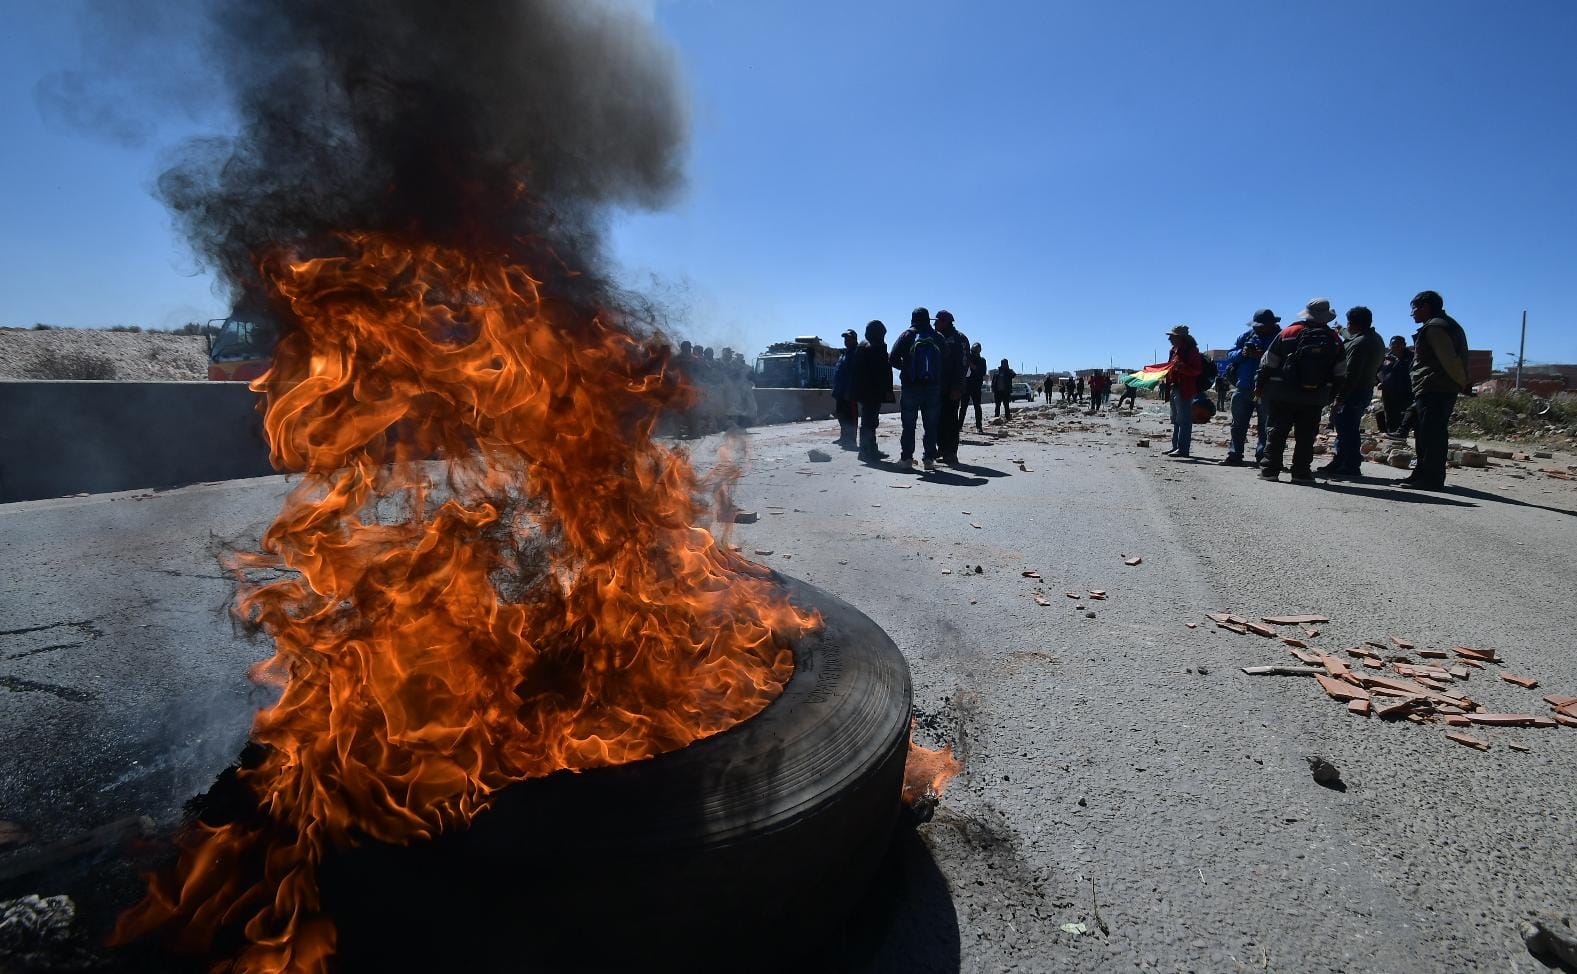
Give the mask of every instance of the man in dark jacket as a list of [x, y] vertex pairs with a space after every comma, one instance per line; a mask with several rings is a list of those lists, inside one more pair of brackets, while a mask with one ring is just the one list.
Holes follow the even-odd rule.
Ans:
[[923, 462], [926, 470], [934, 470], [941, 423], [941, 374], [942, 340], [933, 327], [928, 309], [920, 306], [912, 312], [910, 325], [894, 343], [890, 356], [891, 365], [900, 371], [900, 392], [899, 401], [902, 426], [900, 463], [908, 467], [915, 466], [914, 453], [917, 420], [923, 424]]
[[1276, 480], [1281, 472], [1289, 430], [1296, 435], [1290, 474], [1294, 482], [1313, 482], [1313, 443], [1319, 429], [1321, 412], [1333, 399], [1346, 371], [1342, 347], [1329, 325], [1336, 317], [1326, 298], [1311, 299], [1295, 323], [1279, 333], [1264, 354], [1256, 380], [1256, 395], [1268, 402], [1270, 427], [1261, 478]]
[[1171, 417], [1173, 425], [1172, 448], [1164, 455], [1186, 458], [1191, 456], [1191, 440], [1193, 421], [1193, 400], [1198, 390], [1198, 384], [1206, 371], [1206, 363], [1186, 325], [1178, 325], [1166, 333], [1172, 348], [1167, 364], [1166, 381], [1171, 388]]
[[1383, 422], [1382, 431], [1395, 438], [1405, 438], [1407, 423], [1406, 416], [1413, 403], [1413, 398], [1410, 375], [1413, 363], [1413, 354], [1404, 337], [1397, 334], [1391, 338], [1389, 348], [1380, 370], [1379, 381], [1383, 410]]
[[950, 311], [939, 310], [936, 315], [936, 330], [942, 341], [942, 391], [941, 428], [938, 438], [938, 451], [941, 462], [951, 465], [959, 463], [957, 453], [962, 424], [961, 415], [965, 394], [970, 348], [968, 337], [956, 328], [954, 317]]
[[1012, 386], [1017, 373], [1010, 368], [1008, 359], [1004, 358], [997, 369], [992, 371], [992, 389], [994, 400], [994, 416], [1005, 416], [1005, 419], [1011, 419], [1011, 404]]
[[1263, 460], [1268, 425], [1266, 404], [1255, 397], [1255, 381], [1263, 354], [1279, 331], [1280, 318], [1270, 309], [1259, 309], [1252, 317], [1249, 329], [1239, 337], [1225, 363], [1224, 378], [1232, 384], [1230, 449], [1223, 466], [1242, 466], [1250, 418], [1256, 419], [1256, 448], [1254, 465], [1258, 466]]
[[[967, 373], [965, 383], [965, 396], [959, 400], [957, 421], [961, 431], [966, 419], [967, 408], [972, 404], [978, 433], [983, 431], [983, 426], [981, 405], [982, 399], [982, 388], [987, 375], [988, 365], [983, 356], [981, 343], [975, 343], [971, 346], [967, 364]], [[1046, 394], [1049, 403], [1050, 394], [1048, 385]]]
[[1417, 443], [1417, 459], [1413, 472], [1398, 485], [1414, 489], [1438, 490], [1444, 487], [1450, 418], [1457, 396], [1469, 388], [1467, 340], [1462, 326], [1444, 312], [1441, 295], [1428, 290], [1418, 293], [1411, 303], [1413, 320], [1421, 325], [1414, 337], [1415, 359], [1411, 375]]
[[891, 366], [885, 340], [886, 328], [881, 320], [871, 320], [865, 328], [865, 340], [858, 346], [854, 359], [852, 396], [858, 402], [859, 422], [859, 460], [873, 464], [889, 455], [877, 449], [877, 431], [882, 404], [894, 401]]
[[1371, 403], [1377, 375], [1386, 350], [1372, 324], [1372, 312], [1367, 307], [1357, 306], [1347, 312], [1347, 337], [1343, 347], [1345, 376], [1333, 407], [1333, 419], [1336, 429], [1335, 456], [1317, 472], [1331, 476], [1356, 476], [1360, 475], [1363, 455], [1361, 449], [1361, 422]]
[[856, 400], [853, 393], [854, 383], [855, 358], [858, 347], [858, 335], [850, 328], [842, 334], [844, 345], [836, 364], [832, 384], [832, 392], [834, 403], [834, 414], [840, 424], [840, 434], [834, 443], [846, 449], [855, 449], [857, 445], [856, 439], [857, 421]]

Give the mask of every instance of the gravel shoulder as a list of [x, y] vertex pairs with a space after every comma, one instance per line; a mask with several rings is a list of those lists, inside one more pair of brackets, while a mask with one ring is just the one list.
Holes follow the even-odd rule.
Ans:
[[53, 328], [40, 331], [0, 327], [0, 379], [115, 379], [125, 381], [205, 381], [207, 376], [208, 359], [204, 337], [156, 332], [113, 332], [99, 329]]

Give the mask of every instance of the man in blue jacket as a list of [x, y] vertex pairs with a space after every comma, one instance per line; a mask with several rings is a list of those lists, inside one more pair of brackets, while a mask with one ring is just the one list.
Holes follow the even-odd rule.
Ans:
[[1253, 315], [1249, 329], [1237, 339], [1233, 351], [1225, 363], [1224, 376], [1233, 386], [1231, 405], [1231, 448], [1222, 465], [1243, 466], [1243, 456], [1250, 417], [1257, 418], [1257, 441], [1254, 465], [1258, 467], [1263, 460], [1266, 442], [1267, 419], [1265, 403], [1254, 398], [1255, 380], [1262, 355], [1279, 332], [1279, 318], [1269, 309], [1261, 309]]

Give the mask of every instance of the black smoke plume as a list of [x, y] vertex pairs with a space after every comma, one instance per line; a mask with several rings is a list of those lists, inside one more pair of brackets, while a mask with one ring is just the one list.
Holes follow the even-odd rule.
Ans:
[[257, 255], [282, 244], [311, 254], [315, 242], [333, 231], [381, 231], [440, 244], [518, 257], [538, 268], [564, 266], [581, 288], [602, 286], [600, 241], [609, 205], [659, 205], [678, 187], [688, 123], [673, 53], [632, 8], [585, 0], [332, 0], [226, 1], [202, 7], [207, 68], [221, 81], [239, 125], [236, 135], [192, 140], [182, 147], [156, 187], [196, 251], [241, 295], [252, 290]]

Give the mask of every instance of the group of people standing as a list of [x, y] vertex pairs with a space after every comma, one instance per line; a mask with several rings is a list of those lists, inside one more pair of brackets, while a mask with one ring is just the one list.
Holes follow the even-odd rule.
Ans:
[[[910, 324], [888, 350], [885, 324], [879, 320], [869, 321], [862, 341], [852, 329], [843, 333], [844, 346], [835, 369], [832, 392], [840, 428], [839, 445], [857, 450], [861, 460], [871, 464], [891, 456], [876, 445], [882, 404], [898, 401], [901, 425], [899, 463], [914, 467], [917, 425], [920, 429], [921, 459], [926, 470], [934, 470], [938, 462], [957, 465], [960, 436], [972, 404], [977, 430], [983, 431], [982, 392], [989, 371], [979, 343], [971, 344], [949, 311], [939, 310], [934, 319], [925, 307], [913, 310]], [[989, 372], [999, 416], [1008, 400], [1015, 375], [1004, 358], [998, 368]], [[898, 370], [900, 386], [895, 398], [892, 371]]]
[[742, 354], [725, 347], [717, 353], [711, 348], [683, 340], [672, 364], [697, 394], [696, 402], [677, 416], [678, 436], [694, 438], [731, 428], [742, 428], [753, 424], [757, 413], [752, 369]]
[[[1411, 315], [1418, 327], [1411, 350], [1401, 336], [1393, 336], [1388, 347], [1374, 330], [1372, 311], [1359, 305], [1346, 312], [1345, 339], [1331, 325], [1338, 318], [1327, 298], [1312, 299], [1286, 329], [1271, 309], [1258, 310], [1226, 361], [1223, 376], [1233, 388], [1230, 448], [1223, 465], [1243, 466], [1249, 423], [1258, 419], [1254, 464], [1265, 479], [1277, 479], [1283, 470], [1288, 436], [1294, 441], [1289, 473], [1294, 482], [1312, 482], [1317, 472], [1328, 477], [1358, 476], [1362, 461], [1360, 420], [1369, 412], [1377, 383], [1381, 397], [1380, 429], [1393, 439], [1403, 439], [1410, 428], [1416, 440], [1414, 469], [1400, 486], [1434, 491], [1444, 487], [1449, 421], [1457, 396], [1469, 389], [1467, 339], [1461, 325], [1445, 312], [1442, 297], [1434, 291], [1422, 291], [1411, 300]], [[1168, 332], [1172, 345], [1167, 377], [1172, 386], [1173, 456], [1190, 457], [1194, 399], [1216, 375], [1184, 325]], [[1317, 471], [1312, 468], [1314, 442], [1327, 407], [1337, 436], [1333, 459]]]

